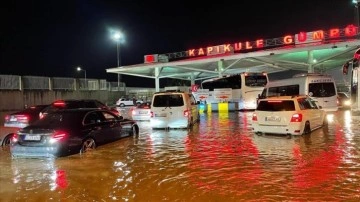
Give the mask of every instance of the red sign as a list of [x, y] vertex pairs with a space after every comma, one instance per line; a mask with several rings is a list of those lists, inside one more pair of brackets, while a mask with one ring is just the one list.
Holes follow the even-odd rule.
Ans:
[[211, 46], [204, 48], [195, 49], [191, 49], [187, 51], [187, 56], [191, 57], [198, 56], [206, 56], [220, 54], [229, 53], [233, 53], [233, 51], [251, 50], [258, 49], [266, 47], [282, 45], [299, 44], [310, 43], [321, 42], [325, 40], [331, 40], [336, 39], [342, 37], [351, 37], [356, 36], [359, 32], [357, 27], [353, 25], [347, 25], [344, 29], [334, 28], [327, 31], [321, 30], [310, 32], [300, 32], [295, 35], [287, 35], [279, 38], [273, 39], [260, 39], [253, 41], [248, 41], [238, 42], [231, 44], [224, 44], [216, 46]]

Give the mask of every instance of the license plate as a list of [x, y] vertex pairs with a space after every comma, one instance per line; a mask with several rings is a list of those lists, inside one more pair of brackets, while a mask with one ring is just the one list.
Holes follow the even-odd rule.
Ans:
[[36, 141], [40, 141], [41, 137], [40, 135], [26, 135], [24, 139], [25, 140]]
[[161, 113], [163, 114], [155, 114], [155, 117], [166, 117], [167, 116], [166, 113]]
[[139, 111], [139, 114], [147, 114], [147, 111]]
[[267, 121], [280, 122], [281, 120], [281, 118], [279, 117], [267, 116], [269, 117], [265, 117], [265, 121]]

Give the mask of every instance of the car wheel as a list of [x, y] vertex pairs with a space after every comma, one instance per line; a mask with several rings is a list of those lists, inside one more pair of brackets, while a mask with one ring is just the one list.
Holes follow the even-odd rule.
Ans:
[[303, 134], [309, 134], [311, 132], [310, 123], [307, 121], [305, 124]]
[[1, 146], [6, 146], [10, 145], [12, 134], [8, 135], [4, 138], [4, 139]]
[[129, 136], [137, 136], [138, 134], [138, 127], [135, 125], [133, 125], [129, 134]]
[[118, 106], [122, 107], [125, 107], [125, 104], [122, 103]]
[[82, 144], [82, 146], [80, 152], [81, 153], [85, 153], [95, 149], [96, 148], [96, 144], [94, 139], [90, 138], [88, 138], [84, 140]]

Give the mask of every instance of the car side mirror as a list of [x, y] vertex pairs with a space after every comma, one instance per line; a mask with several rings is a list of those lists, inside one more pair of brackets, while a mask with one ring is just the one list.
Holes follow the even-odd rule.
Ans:
[[196, 104], [200, 104], [200, 101], [197, 101]]
[[120, 115], [118, 118], [119, 120], [123, 120], [124, 119], [123, 116]]

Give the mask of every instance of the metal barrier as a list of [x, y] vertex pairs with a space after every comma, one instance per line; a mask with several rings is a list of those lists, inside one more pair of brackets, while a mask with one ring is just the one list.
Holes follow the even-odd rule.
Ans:
[[119, 91], [126, 92], [126, 87], [125, 83], [121, 82], [119, 84], [116, 82], [108, 82], [103, 79], [80, 79], [61, 77], [52, 77], [30, 76], [6, 75], [0, 75], [0, 90], [60, 90], [73, 91], [77, 90], [86, 91], [94, 91], [98, 90], [107, 91]]
[[21, 80], [22, 80], [23, 88], [25, 90], [51, 90], [51, 82], [50, 77], [29, 76], [28, 76], [23, 76]]
[[72, 78], [71, 78], [56, 77], [52, 78], [52, 90], [76, 90], [76, 79]]
[[21, 90], [21, 77], [16, 75], [0, 75], [0, 90]]

